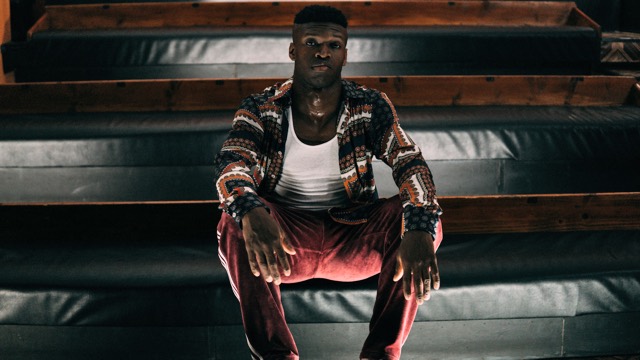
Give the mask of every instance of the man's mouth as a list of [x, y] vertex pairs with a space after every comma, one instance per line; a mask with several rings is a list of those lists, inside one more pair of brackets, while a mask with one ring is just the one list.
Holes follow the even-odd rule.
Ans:
[[319, 63], [321, 64], [316, 64], [312, 65], [312, 69], [319, 71], [325, 71], [331, 69], [331, 68], [328, 64], [324, 63]]

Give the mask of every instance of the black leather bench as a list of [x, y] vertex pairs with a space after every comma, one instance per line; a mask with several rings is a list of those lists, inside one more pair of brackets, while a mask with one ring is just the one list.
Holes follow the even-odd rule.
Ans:
[[[293, 73], [293, 63], [288, 57], [288, 47], [291, 40], [290, 28], [166, 28], [162, 29], [51, 30], [35, 32], [25, 46], [6, 50], [6, 63], [16, 63], [15, 77], [18, 82], [43, 81], [172, 78], [228, 78], [287, 77]], [[600, 38], [596, 30], [589, 27], [565, 26], [526, 26], [522, 27], [496, 26], [440, 26], [414, 27], [356, 28], [350, 29], [349, 62], [342, 73], [346, 76], [429, 75], [468, 74], [590, 74], [597, 72], [599, 64]]]
[[[213, 190], [211, 163], [230, 125], [232, 111], [162, 113], [92, 113], [33, 115], [4, 115], [0, 117], [0, 213], [0, 329], [0, 347], [7, 356], [31, 357], [46, 351], [48, 359], [112, 358], [161, 359], [248, 358], [237, 305], [216, 254], [215, 227], [219, 213]], [[550, 231], [447, 234], [439, 255], [444, 287], [421, 309], [404, 352], [407, 358], [489, 356], [509, 358], [573, 356], [640, 352], [635, 330], [640, 319], [640, 228], [622, 230]], [[640, 191], [640, 173], [636, 167], [640, 158], [640, 108], [626, 105], [614, 107], [496, 106], [478, 107], [399, 107], [401, 122], [429, 158], [447, 218], [446, 196]], [[353, 284], [332, 283], [320, 280], [282, 287], [286, 314], [305, 358], [349, 359], [355, 356], [364, 337], [373, 300], [375, 278]], [[382, 195], [394, 192], [378, 166]], [[530, 194], [526, 203], [535, 204], [539, 198]]]
[[[24, 342], [3, 342], [3, 354], [26, 357], [52, 345], [51, 359], [119, 356], [163, 359], [248, 358], [236, 303], [215, 251], [215, 203], [161, 205], [100, 205], [2, 206], [2, 272], [0, 332], [6, 340], [12, 333], [24, 337]], [[591, 231], [587, 232], [450, 235], [438, 254], [444, 285], [420, 311], [404, 353], [409, 358], [418, 358], [428, 351], [431, 356], [453, 358], [479, 354], [509, 358], [574, 356], [607, 353], [630, 353], [638, 351], [634, 333], [640, 309], [636, 295], [640, 290], [640, 272], [637, 261], [640, 251], [640, 231]], [[357, 283], [331, 283], [320, 280], [283, 287], [283, 299], [288, 319], [299, 338], [303, 357], [312, 358], [352, 359], [366, 333], [366, 326], [375, 293], [375, 278]], [[179, 331], [182, 335], [167, 341]], [[335, 341], [336, 333], [343, 334]]]
[[[214, 157], [227, 135], [234, 111], [97, 113], [0, 115], [0, 170], [4, 179], [0, 190], [0, 202], [213, 200], [216, 196], [212, 176]], [[640, 171], [633, 165], [640, 157], [640, 108], [636, 106], [594, 107], [529, 106], [469, 106], [465, 107], [398, 107], [398, 113], [402, 124], [423, 149], [433, 171], [439, 195], [457, 195], [640, 191]], [[375, 165], [382, 195], [392, 195], [394, 186], [386, 166], [378, 161]]]
[[[621, 17], [626, 16], [630, 14], [621, 14], [624, 10], [628, 10], [625, 6], [631, 7], [632, 0], [554, 0], [552, 1], [575, 2], [578, 8], [600, 25], [604, 31], [612, 31], [620, 29]], [[47, 0], [45, 5], [69, 5], [92, 4], [132, 3], [159, 2], [158, 0], [109, 0], [105, 1], [91, 0]], [[190, 3], [197, 3], [202, 1], [186, 1]], [[177, 0], [161, 0], [166, 1], [174, 2]], [[535, 1], [543, 1], [541, 0], [532, 0]]]

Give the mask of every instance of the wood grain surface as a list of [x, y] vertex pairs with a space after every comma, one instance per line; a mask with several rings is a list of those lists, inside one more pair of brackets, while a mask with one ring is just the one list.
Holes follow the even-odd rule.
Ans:
[[[560, 194], [460, 196], [441, 196], [438, 201], [445, 212], [442, 216], [445, 232], [449, 234], [474, 234], [621, 230], [640, 230], [640, 192], [624, 193]], [[35, 203], [0, 204], [0, 227], [8, 231], [12, 228], [21, 229], [33, 227], [33, 231], [44, 231], [48, 228], [78, 227], [78, 232], [83, 227], [130, 227], [182, 231], [209, 232], [214, 231], [220, 213], [218, 200], [197, 201], [133, 202]]]
[[[49, 18], [47, 28], [51, 30], [70, 29], [86, 29], [176, 27], [263, 26], [290, 27], [297, 12], [307, 5], [315, 3], [308, 1], [290, 1], [249, 1], [193, 3], [134, 3], [51, 6], [46, 7]], [[575, 4], [571, 2], [474, 1], [401, 1], [331, 1], [331, 5], [341, 9], [349, 20], [350, 26], [423, 26], [446, 25], [483, 26], [555, 26], [568, 25], [568, 21]]]
[[[257, 78], [253, 79], [207, 79], [96, 81], [29, 83], [0, 84], [0, 114], [58, 113], [75, 112], [160, 111], [188, 111], [236, 109], [242, 98], [284, 79]], [[355, 77], [349, 79], [385, 92], [396, 106], [479, 106], [483, 105], [564, 106], [617, 106], [629, 103], [633, 89], [637, 87], [635, 78], [622, 76], [401, 76], [397, 77]]]

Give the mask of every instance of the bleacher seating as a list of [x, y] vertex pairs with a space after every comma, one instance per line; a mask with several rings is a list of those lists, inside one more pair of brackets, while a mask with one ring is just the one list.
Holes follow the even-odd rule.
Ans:
[[[288, 77], [292, 72], [292, 64], [287, 55], [288, 46], [291, 40], [290, 23], [299, 4], [258, 2], [252, 12], [240, 11], [234, 3], [201, 3], [195, 7], [188, 3], [159, 3], [153, 5], [155, 17], [145, 17], [145, 4], [75, 5], [50, 7], [48, 12], [30, 32], [30, 39], [22, 50], [12, 56], [19, 58], [15, 73], [17, 81], [46, 81], [171, 78], [225, 78]], [[370, 2], [335, 3], [342, 6], [351, 19], [349, 64], [344, 71], [345, 76], [368, 76], [463, 74], [590, 74], [596, 72], [600, 53], [600, 29], [571, 3], [477, 2], [406, 2], [399, 8], [395, 2], [374, 1]], [[277, 13], [267, 19], [263, 18], [263, 13]], [[359, 17], [360, 13], [374, 16]]]
[[[89, 83], [16, 84], [0, 88], [0, 106], [13, 113], [3, 116], [1, 127], [0, 158], [6, 185], [0, 189], [0, 201], [108, 201], [201, 200], [215, 198], [212, 182], [214, 156], [227, 134], [234, 109], [244, 95], [260, 90], [278, 79], [263, 79], [259, 81], [235, 80], [165, 80]], [[640, 173], [627, 165], [637, 158], [639, 108], [626, 102], [636, 82], [630, 77], [503, 77], [437, 76], [432, 77], [354, 78], [359, 82], [383, 90], [395, 101], [403, 124], [423, 147], [435, 174], [439, 193], [449, 195], [639, 191]], [[394, 188], [389, 176], [381, 177], [382, 190]], [[469, 171], [482, 175], [480, 180], [472, 181], [464, 174]], [[539, 179], [529, 178], [536, 171]], [[546, 146], [534, 146], [538, 141]]]
[[[215, 226], [220, 215], [212, 178], [214, 157], [228, 131], [233, 113], [241, 98], [290, 75], [292, 66], [286, 57], [291, 19], [304, 2], [105, 3], [52, 6], [32, 31], [29, 41], [9, 55], [18, 82], [0, 86], [0, 357], [62, 359], [249, 359], [237, 304], [216, 254]], [[386, 92], [397, 107], [402, 125], [421, 147], [433, 171], [444, 215], [446, 236], [438, 255], [444, 285], [420, 310], [402, 359], [547, 358], [640, 353], [637, 329], [640, 313], [640, 87], [636, 76], [600, 75], [600, 27], [570, 2], [504, 1], [386, 1], [331, 1], [350, 16], [349, 64], [344, 71], [349, 78]], [[354, 359], [367, 332], [376, 278], [356, 283], [332, 283], [321, 280], [283, 286], [283, 303], [303, 359]], [[385, 166], [375, 163], [380, 194], [387, 197], [396, 191]]]

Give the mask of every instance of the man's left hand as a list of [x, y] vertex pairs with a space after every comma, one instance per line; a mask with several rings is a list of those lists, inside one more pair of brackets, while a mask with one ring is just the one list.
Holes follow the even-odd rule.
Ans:
[[440, 279], [433, 238], [428, 232], [422, 231], [409, 231], [406, 232], [398, 250], [396, 270], [393, 280], [397, 281], [403, 278], [403, 290], [405, 299], [410, 301], [412, 292], [412, 284], [415, 294], [415, 299], [419, 305], [430, 298], [430, 291], [432, 286], [436, 291], [440, 286]]

